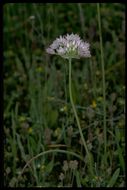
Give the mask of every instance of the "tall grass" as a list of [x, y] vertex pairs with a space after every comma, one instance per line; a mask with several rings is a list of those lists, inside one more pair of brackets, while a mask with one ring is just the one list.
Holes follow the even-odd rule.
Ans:
[[100, 9], [100, 5], [101, 4], [97, 3], [97, 8], [98, 20], [99, 30], [100, 44], [101, 56], [101, 60], [102, 76], [102, 82], [103, 98], [103, 115], [104, 113], [103, 121], [104, 137], [104, 154], [105, 162], [104, 160], [105, 164], [105, 169], [107, 166], [107, 135], [106, 120], [106, 93], [105, 78], [105, 67], [104, 60], [103, 45], [102, 36], [101, 21]]

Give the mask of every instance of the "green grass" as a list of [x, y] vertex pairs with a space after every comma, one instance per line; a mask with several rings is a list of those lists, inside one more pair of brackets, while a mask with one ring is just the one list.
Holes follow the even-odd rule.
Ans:
[[106, 120], [106, 91], [105, 82], [106, 84], [105, 77], [105, 68], [104, 57], [103, 46], [102, 35], [101, 22], [100, 9], [100, 5], [98, 2], [97, 4], [98, 20], [99, 30], [100, 42], [101, 58], [102, 75], [102, 81], [103, 97], [103, 114], [104, 116], [103, 121], [104, 131], [103, 129], [104, 133], [104, 153], [105, 161], [104, 160], [105, 164], [104, 162], [105, 166], [105, 170], [107, 167], [107, 135]]
[[[3, 41], [4, 49], [4, 132], [5, 136], [4, 155], [4, 186], [11, 187], [115, 187], [125, 187], [125, 82], [124, 84], [125, 74], [125, 8], [124, 4], [116, 3], [107, 3], [100, 4], [100, 11], [95, 3], [75, 3], [39, 4], [33, 3], [29, 4], [25, 3], [11, 3], [3, 5], [4, 21], [4, 37]], [[72, 92], [75, 106], [82, 131], [84, 137], [91, 157], [92, 168], [94, 175], [89, 172], [89, 165], [86, 154], [81, 139], [71, 104], [69, 94], [69, 70], [67, 61], [57, 56], [49, 56], [45, 50], [51, 42], [61, 35], [72, 32], [79, 34], [82, 38], [90, 43], [92, 58], [88, 59], [73, 60], [72, 64], [73, 68], [72, 77]], [[104, 46], [100, 48], [101, 39]], [[35, 19], [31, 19], [31, 16], [35, 16]]]

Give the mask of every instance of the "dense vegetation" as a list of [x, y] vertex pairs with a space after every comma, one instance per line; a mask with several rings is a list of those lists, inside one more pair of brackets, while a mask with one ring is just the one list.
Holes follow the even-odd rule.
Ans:
[[[97, 6], [96, 2], [92, 4], [68, 3], [64, 4], [60, 3], [55, 4], [43, 3], [39, 4], [29, 3], [8, 3], [3, 6], [4, 20], [4, 40], [4, 124], [4, 185], [11, 187], [88, 187], [125, 187], [125, 177], [125, 80], [125, 5], [118, 3], [106, 3], [100, 5], [103, 46], [104, 54], [105, 74], [106, 88], [105, 86], [106, 98], [106, 108], [107, 152], [106, 157], [107, 161], [107, 165], [104, 164], [105, 156], [104, 157], [103, 102], [103, 93], [101, 59], [100, 42], [100, 37], [98, 25]], [[72, 33], [80, 35], [82, 39], [89, 42], [92, 56], [90, 59], [73, 59], [72, 66], [73, 97], [80, 121], [84, 137], [91, 155], [94, 174], [89, 174], [89, 166], [86, 155], [80, 136], [71, 105], [68, 90], [68, 61], [61, 58], [62, 57], [48, 55], [45, 50], [58, 36]], [[32, 159], [30, 163], [28, 161]], [[28, 165], [24, 168], [27, 163]]]

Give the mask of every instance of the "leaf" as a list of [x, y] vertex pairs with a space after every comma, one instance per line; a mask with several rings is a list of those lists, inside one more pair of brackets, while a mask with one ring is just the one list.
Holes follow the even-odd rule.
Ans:
[[108, 185], [106, 186], [109, 187], [113, 187], [116, 182], [118, 177], [119, 177], [120, 169], [119, 167], [114, 173], [111, 179], [110, 180]]
[[123, 170], [124, 173], [125, 171], [125, 163], [123, 155], [122, 150], [119, 144], [120, 143], [117, 143], [118, 149], [118, 153], [120, 164]]
[[116, 129], [116, 137], [117, 147], [118, 153], [120, 164], [123, 170], [124, 173], [125, 171], [125, 161], [124, 160], [122, 148], [120, 147], [119, 142], [120, 138], [118, 138], [118, 129]]
[[21, 153], [22, 157], [26, 162], [27, 160], [26, 155], [24, 149], [24, 148], [20, 139], [20, 136], [17, 134], [16, 133], [17, 137], [17, 142]]
[[47, 174], [48, 173], [49, 174], [52, 170], [54, 166], [54, 157], [51, 161], [51, 162], [48, 163], [45, 170]]
[[52, 110], [49, 114], [50, 114], [50, 123], [52, 126], [55, 125], [55, 124], [57, 121], [58, 116], [58, 112], [56, 110]]
[[76, 171], [76, 177], [77, 187], [82, 187], [81, 184], [80, 178], [79, 171]]

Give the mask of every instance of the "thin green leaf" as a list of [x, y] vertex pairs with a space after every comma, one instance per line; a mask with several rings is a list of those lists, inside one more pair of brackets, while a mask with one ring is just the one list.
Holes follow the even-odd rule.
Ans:
[[77, 187], [82, 187], [81, 184], [80, 178], [79, 171], [76, 171], [76, 179]]
[[51, 163], [50, 161], [46, 167], [46, 171], [45, 169], [46, 173], [48, 173], [49, 174], [52, 170], [54, 166], [54, 157], [51, 161]]
[[106, 186], [109, 187], [113, 187], [116, 182], [118, 177], [119, 177], [120, 169], [119, 167], [114, 173], [111, 179], [110, 180], [108, 185]]
[[27, 161], [26, 155], [24, 149], [24, 148], [21, 142], [20, 137], [17, 133], [16, 136], [17, 134], [17, 142], [21, 153], [22, 157], [24, 160], [25, 161]]

